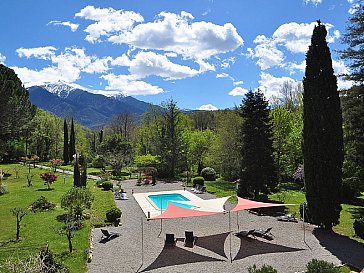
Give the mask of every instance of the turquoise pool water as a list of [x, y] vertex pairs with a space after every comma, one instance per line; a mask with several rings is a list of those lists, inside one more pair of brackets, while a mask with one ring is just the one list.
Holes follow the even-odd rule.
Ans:
[[189, 199], [182, 195], [177, 193], [174, 193], [170, 194], [162, 194], [150, 195], [148, 196], [150, 199], [155, 205], [157, 207], [162, 210], [164, 210], [167, 208], [168, 202], [172, 202], [175, 205], [179, 206], [183, 208], [192, 208], [193, 206], [185, 204], [174, 203], [173, 201], [189, 201]]

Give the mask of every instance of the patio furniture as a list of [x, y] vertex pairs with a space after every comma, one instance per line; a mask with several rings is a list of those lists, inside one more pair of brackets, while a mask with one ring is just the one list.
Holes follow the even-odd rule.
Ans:
[[240, 238], [246, 238], [250, 236], [253, 236], [251, 237], [256, 238], [254, 234], [255, 230], [256, 229], [252, 229], [247, 231], [241, 231], [233, 234], [236, 236]]
[[166, 234], [165, 245], [165, 247], [172, 247], [176, 246], [176, 240], [174, 236], [174, 234]]
[[271, 233], [272, 227], [270, 227], [265, 230], [259, 229], [254, 230], [253, 235], [259, 237], [261, 237], [267, 239], [273, 239], [273, 234]]
[[193, 247], [195, 243], [196, 239], [197, 238], [193, 235], [193, 231], [185, 231], [185, 233], [184, 246], [189, 247]]
[[101, 228], [102, 235], [101, 240], [103, 239], [107, 240], [111, 240], [111, 239], [119, 236], [121, 234], [113, 232], [109, 232], [108, 230], [102, 229]]
[[295, 212], [291, 214], [288, 214], [281, 216], [276, 217], [277, 220], [280, 221], [293, 222], [297, 222], [297, 219], [295, 218], [296, 214], [296, 212]]

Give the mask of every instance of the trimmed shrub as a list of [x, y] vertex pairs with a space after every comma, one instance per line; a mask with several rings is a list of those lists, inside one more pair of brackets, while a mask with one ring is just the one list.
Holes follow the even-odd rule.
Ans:
[[0, 186], [0, 196], [5, 194], [9, 192], [8, 191], [6, 187], [2, 184]]
[[205, 179], [203, 180], [210, 181], [215, 181], [216, 179], [216, 173], [214, 169], [210, 167], [206, 167], [202, 169], [201, 174], [201, 176]]
[[46, 211], [54, 208], [55, 206], [56, 205], [52, 203], [47, 200], [44, 196], [40, 196], [36, 201], [31, 204], [30, 208], [33, 212], [40, 211]]
[[193, 179], [193, 187], [197, 186], [195, 185], [197, 184], [203, 186], [204, 186], [204, 178], [200, 176], [196, 177]]
[[254, 264], [254, 265], [248, 268], [248, 272], [251, 273], [278, 273], [278, 271], [271, 266], [269, 265], [264, 265], [260, 268], [256, 268], [258, 267]]
[[106, 212], [106, 217], [108, 222], [114, 222], [114, 223], [118, 221], [120, 219], [121, 215], [121, 210], [119, 208], [115, 207], [111, 209]]
[[355, 231], [355, 234], [361, 238], [364, 239], [364, 218], [359, 218], [361, 219], [356, 219], [354, 222], [353, 226]]
[[102, 183], [102, 185], [103, 189], [107, 191], [113, 189], [113, 183], [109, 181], [106, 181]]
[[358, 177], [351, 177], [349, 178], [343, 179], [342, 190], [342, 197], [344, 201], [349, 201], [353, 199], [355, 197], [359, 195], [360, 191], [360, 187], [357, 186], [360, 185], [360, 182]]
[[321, 260], [313, 259], [306, 265], [307, 270], [306, 273], [340, 273], [340, 269], [332, 263], [325, 261]]

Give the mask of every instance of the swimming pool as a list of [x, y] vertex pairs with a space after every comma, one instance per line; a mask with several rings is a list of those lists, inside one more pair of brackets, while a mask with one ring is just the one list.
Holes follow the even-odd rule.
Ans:
[[166, 194], [160, 194], [148, 195], [148, 197], [154, 204], [157, 208], [161, 210], [165, 210], [167, 208], [168, 202], [174, 203], [173, 204], [183, 208], [191, 208], [195, 207], [190, 205], [184, 204], [182, 204], [174, 202], [172, 201], [189, 201], [189, 199], [182, 195], [178, 193], [170, 193]]

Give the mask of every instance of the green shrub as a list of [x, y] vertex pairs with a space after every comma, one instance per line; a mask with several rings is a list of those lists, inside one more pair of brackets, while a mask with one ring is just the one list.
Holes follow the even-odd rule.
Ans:
[[359, 218], [361, 219], [356, 219], [354, 222], [353, 226], [355, 231], [355, 234], [361, 238], [364, 239], [364, 218]]
[[103, 189], [107, 191], [112, 189], [113, 187], [113, 183], [110, 181], [106, 181], [102, 183], [102, 185]]
[[54, 208], [55, 206], [56, 205], [52, 203], [47, 200], [44, 196], [40, 196], [36, 201], [31, 204], [30, 208], [33, 212], [40, 211], [46, 211]]
[[340, 269], [332, 263], [325, 261], [321, 260], [313, 259], [306, 265], [307, 270], [306, 273], [340, 273]]
[[271, 266], [267, 265], [263, 265], [260, 269], [256, 267], [255, 263], [253, 266], [248, 268], [248, 272], [251, 273], [278, 273], [276, 269], [275, 269]]
[[203, 186], [204, 186], [204, 178], [200, 176], [196, 177], [193, 179], [193, 186], [195, 187], [196, 184]]
[[95, 168], [99, 168], [104, 169], [106, 165], [106, 161], [104, 157], [102, 155], [98, 155], [93, 159], [92, 164], [92, 166]]
[[358, 177], [351, 177], [349, 178], [343, 179], [342, 190], [342, 196], [344, 201], [349, 201], [360, 194], [360, 187], [357, 186], [360, 185], [360, 182]]
[[207, 167], [203, 168], [201, 172], [201, 176], [207, 181], [215, 181], [216, 179], [216, 173], [214, 169], [210, 167]]
[[119, 208], [115, 207], [111, 209], [106, 212], [106, 217], [108, 222], [117, 222], [117, 221], [121, 216], [121, 210]]
[[6, 187], [2, 184], [0, 186], [0, 196], [5, 194], [9, 192], [8, 191]]

